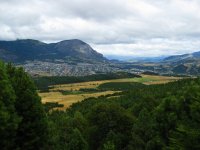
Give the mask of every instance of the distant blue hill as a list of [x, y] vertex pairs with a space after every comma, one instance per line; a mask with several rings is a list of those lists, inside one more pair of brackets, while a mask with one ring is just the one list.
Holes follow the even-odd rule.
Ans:
[[141, 57], [127, 56], [122, 56], [118, 55], [120, 56], [116, 55], [107, 55], [106, 57], [111, 60], [117, 60], [129, 62], [159, 62], [166, 58], [166, 56], [154, 57]]

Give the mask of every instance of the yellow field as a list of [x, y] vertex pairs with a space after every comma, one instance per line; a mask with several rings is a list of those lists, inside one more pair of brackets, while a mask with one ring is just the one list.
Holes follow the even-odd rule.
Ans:
[[98, 81], [94, 81], [79, 83], [68, 84], [58, 85], [52, 86], [52, 90], [51, 88], [50, 92], [44, 93], [39, 93], [40, 97], [41, 95], [42, 101], [43, 103], [48, 102], [57, 102], [61, 104], [64, 104], [64, 107], [61, 109], [65, 109], [67, 108], [73, 103], [78, 102], [90, 97], [98, 97], [102, 95], [105, 95], [112, 94], [120, 91], [108, 91], [102, 92], [74, 94], [64, 95], [60, 92], [58, 92], [58, 90], [75, 91], [77, 91], [82, 88], [95, 88], [99, 86], [101, 84], [109, 82], [138, 82], [143, 83], [148, 85], [151, 84], [157, 84], [166, 83], [172, 81], [174, 81], [179, 79], [181, 78], [175, 77], [156, 76], [148, 75], [142, 75], [142, 78], [130, 78], [120, 79], [108, 80]]
[[106, 92], [101, 92], [89, 94], [85, 94], [69, 95], [62, 95], [62, 93], [58, 92], [41, 93], [39, 94], [42, 98], [42, 101], [43, 103], [48, 102], [57, 102], [61, 104], [64, 104], [64, 107], [60, 109], [65, 109], [71, 105], [73, 103], [78, 102], [87, 98], [92, 97], [98, 97], [104, 95], [112, 94], [116, 92], [117, 91], [104, 91]]

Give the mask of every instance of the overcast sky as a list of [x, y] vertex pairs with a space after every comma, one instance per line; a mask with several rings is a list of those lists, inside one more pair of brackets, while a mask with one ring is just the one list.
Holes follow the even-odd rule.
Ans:
[[0, 0], [0, 40], [7, 40], [24, 39], [28, 38], [40, 40], [46, 42], [54, 42], [69, 39], [80, 39], [88, 43], [96, 50], [106, 55], [135, 56], [158, 56], [178, 54], [189, 53], [195, 51], [200, 51], [200, 0]]

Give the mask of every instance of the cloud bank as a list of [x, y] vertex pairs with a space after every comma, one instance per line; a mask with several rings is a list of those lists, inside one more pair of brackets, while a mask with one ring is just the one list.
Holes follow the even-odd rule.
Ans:
[[36, 39], [47, 42], [53, 42], [68, 39], [80, 39], [92, 45], [94, 49], [106, 55], [135, 56], [159, 56], [188, 53], [200, 50], [200, 0], [161, 0], [163, 1], [150, 0], [69, 0], [0, 0], [0, 40], [9, 40], [29, 38]]

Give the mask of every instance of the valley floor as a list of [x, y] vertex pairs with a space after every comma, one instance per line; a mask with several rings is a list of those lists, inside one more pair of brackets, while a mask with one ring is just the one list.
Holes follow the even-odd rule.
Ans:
[[[56, 85], [52, 86], [49, 92], [40, 92], [39, 95], [41, 96], [42, 100], [43, 103], [50, 102], [57, 102], [64, 105], [64, 107], [59, 108], [63, 110], [64, 110], [74, 103], [81, 101], [87, 98], [93, 97], [97, 97], [110, 94], [118, 93], [121, 91], [117, 90], [111, 90], [101, 91], [95, 90], [101, 85], [105, 83], [116, 82], [127, 82], [125, 83], [137, 82], [142, 83], [147, 85], [154, 84], [162, 84], [174, 81], [181, 79], [182, 78], [176, 77], [157, 76], [149, 75], [142, 75], [142, 78], [133, 78], [115, 79], [111, 80], [95, 81], [85, 82], [81, 83], [65, 84]], [[85, 91], [81, 89], [86, 89], [86, 91]]]

